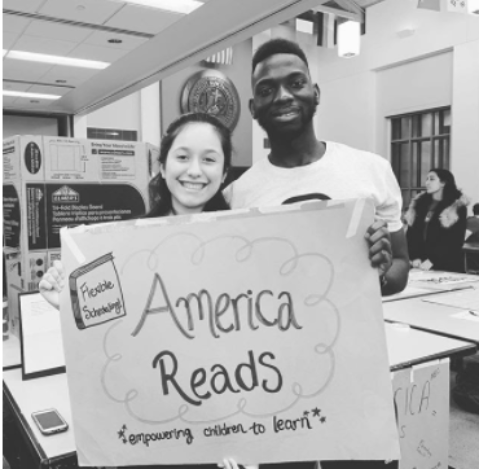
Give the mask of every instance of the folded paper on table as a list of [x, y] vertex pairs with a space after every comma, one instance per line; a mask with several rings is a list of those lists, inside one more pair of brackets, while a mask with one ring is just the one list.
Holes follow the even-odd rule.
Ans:
[[[372, 200], [339, 202], [311, 202], [264, 213], [257, 210], [186, 217], [161, 218], [157, 223], [125, 222], [64, 230], [85, 257], [82, 265], [70, 250], [71, 242], [62, 246], [62, 258], [71, 286], [61, 294], [62, 325], [76, 444], [81, 465], [119, 466], [141, 464], [216, 463], [230, 456], [243, 463], [328, 459], [398, 459], [399, 453], [377, 270], [371, 268], [364, 234], [375, 218]], [[353, 214], [355, 230], [349, 229]]]
[[479, 282], [479, 276], [463, 273], [436, 271], [424, 271], [416, 269], [412, 269], [409, 274], [409, 280], [408, 285], [416, 288], [427, 289], [437, 291], [447, 291], [458, 290], [471, 287], [475, 282]]

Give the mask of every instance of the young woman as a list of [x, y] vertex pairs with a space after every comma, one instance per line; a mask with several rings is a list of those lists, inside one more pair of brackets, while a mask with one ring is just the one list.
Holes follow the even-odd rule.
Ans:
[[[184, 114], [169, 126], [160, 146], [160, 173], [150, 182], [150, 194], [152, 198], [152, 209], [145, 217], [155, 217], [198, 213], [204, 211], [224, 210], [229, 208], [220, 190], [231, 162], [232, 146], [230, 132], [221, 122], [209, 115], [200, 113]], [[56, 261], [44, 276], [40, 283], [40, 293], [53, 305], [59, 309], [59, 294], [63, 288], [65, 275], [61, 262]], [[232, 459], [226, 459], [217, 465], [226, 469], [238, 469], [237, 463]], [[215, 465], [173, 466], [177, 469], [191, 467], [204, 469], [208, 467], [217, 468]], [[165, 469], [169, 466], [140, 466], [145, 469], [152, 468]], [[252, 468], [258, 466], [246, 466]]]
[[427, 190], [413, 199], [405, 216], [408, 225], [407, 236], [409, 253], [412, 267], [417, 268], [460, 272], [464, 272], [464, 259], [462, 251], [465, 236], [467, 208], [468, 200], [456, 186], [454, 176], [450, 171], [443, 169], [433, 169], [428, 173], [425, 184]]
[[[182, 115], [169, 126], [161, 142], [159, 159], [161, 172], [150, 181], [150, 195], [153, 207], [144, 217], [157, 217], [180, 214], [187, 214], [230, 209], [220, 190], [231, 162], [232, 148], [230, 131], [217, 119], [205, 113], [192, 113]], [[59, 295], [64, 283], [64, 274], [61, 262], [55, 261], [54, 265], [44, 275], [39, 285], [40, 293], [54, 306], [59, 308]]]

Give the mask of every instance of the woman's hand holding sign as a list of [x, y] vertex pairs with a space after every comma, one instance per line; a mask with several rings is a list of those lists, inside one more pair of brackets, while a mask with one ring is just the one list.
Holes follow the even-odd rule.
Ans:
[[52, 267], [50, 267], [43, 277], [39, 284], [39, 290], [43, 297], [53, 306], [59, 310], [59, 299], [60, 293], [64, 287], [65, 279], [65, 272], [62, 264], [59, 260], [55, 260]]

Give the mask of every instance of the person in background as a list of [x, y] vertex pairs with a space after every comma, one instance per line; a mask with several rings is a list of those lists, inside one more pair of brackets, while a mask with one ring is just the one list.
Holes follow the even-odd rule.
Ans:
[[313, 118], [320, 99], [319, 87], [312, 83], [307, 59], [303, 50], [294, 42], [279, 37], [265, 43], [255, 52], [252, 62], [252, 85], [253, 97], [250, 101], [250, 112], [267, 134], [271, 145], [271, 153], [226, 188], [225, 195], [232, 208], [242, 208], [272, 206], [298, 202], [310, 199], [340, 199], [370, 197], [375, 201], [376, 221], [369, 229], [367, 235], [371, 264], [379, 269], [382, 294], [393, 294], [404, 289], [408, 279], [409, 262], [401, 215], [402, 198], [398, 184], [388, 161], [374, 154], [354, 149], [345, 145], [317, 140], [313, 124]]
[[408, 225], [407, 236], [409, 253], [412, 267], [427, 270], [436, 270], [458, 272], [464, 272], [464, 256], [462, 250], [465, 237], [468, 200], [456, 186], [455, 178], [451, 172], [445, 169], [434, 168], [428, 173], [425, 183], [426, 191], [417, 195], [412, 201], [405, 215], [405, 219]]
[[479, 203], [477, 203], [472, 206], [473, 212], [473, 216], [467, 218], [466, 223], [466, 243], [472, 243], [479, 244]]

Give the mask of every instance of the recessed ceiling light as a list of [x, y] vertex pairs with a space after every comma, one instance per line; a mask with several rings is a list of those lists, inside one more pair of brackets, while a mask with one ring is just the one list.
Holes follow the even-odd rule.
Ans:
[[38, 62], [49, 63], [59, 65], [98, 69], [104, 69], [111, 64], [104, 62], [81, 59], [43, 54], [13, 50], [7, 53], [7, 58], [14, 59]]
[[30, 103], [38, 103], [41, 101], [35, 100], [30, 100]]
[[18, 97], [31, 98], [44, 99], [53, 100], [61, 98], [61, 96], [57, 95], [44, 94], [38, 93], [23, 92], [15, 91], [11, 91], [3, 90], [3, 95], [6, 96]]
[[109, 38], [108, 43], [116, 44], [119, 44], [123, 42], [121, 39], [113, 38], [111, 39], [110, 40]]
[[67, 80], [61, 79], [55, 80], [56, 83], [62, 84], [67, 83]]
[[128, 3], [157, 8], [174, 12], [187, 14], [190, 13], [199, 7], [203, 5], [203, 3], [196, 0], [124, 0]]
[[77, 5], [76, 8], [77, 11], [83, 11], [87, 8], [83, 5]]

